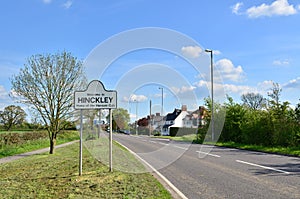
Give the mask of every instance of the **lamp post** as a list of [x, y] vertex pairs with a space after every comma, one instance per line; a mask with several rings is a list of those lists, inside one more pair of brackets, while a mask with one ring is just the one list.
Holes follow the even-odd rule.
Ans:
[[[162, 122], [163, 120], [163, 87], [159, 87], [159, 90], [160, 88], [162, 92], [162, 96], [161, 107], [161, 112]], [[161, 124], [161, 134], [163, 130], [163, 124]]]
[[137, 100], [133, 100], [136, 102], [136, 126], [135, 124], [136, 130], [136, 135], [138, 135], [138, 128], [137, 130], [138, 122], [138, 101]]
[[212, 131], [212, 141], [214, 141], [214, 100], [213, 85], [213, 50], [209, 49], [205, 49], [205, 52], [210, 53], [210, 58], [211, 58], [210, 62], [211, 66], [211, 99], [212, 103], [211, 108], [212, 109], [211, 112], [211, 125], [212, 129], [211, 127]]

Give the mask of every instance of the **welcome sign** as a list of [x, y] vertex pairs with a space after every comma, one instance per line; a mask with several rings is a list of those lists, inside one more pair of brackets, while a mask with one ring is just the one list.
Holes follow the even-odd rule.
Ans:
[[74, 94], [74, 105], [75, 109], [116, 109], [117, 107], [117, 92], [115, 91], [107, 91], [104, 87], [104, 86], [101, 81], [96, 80], [92, 80], [89, 84], [86, 90], [84, 91], [76, 91]]

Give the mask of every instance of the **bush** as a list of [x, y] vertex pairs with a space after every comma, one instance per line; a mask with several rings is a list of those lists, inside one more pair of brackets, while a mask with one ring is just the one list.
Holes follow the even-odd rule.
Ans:
[[10, 133], [1, 133], [0, 136], [0, 146], [1, 148], [6, 145], [19, 145], [24, 143], [28, 141], [29, 140], [34, 140], [48, 138], [48, 133], [45, 131], [41, 131], [37, 132], [24, 132], [16, 133], [18, 132]]

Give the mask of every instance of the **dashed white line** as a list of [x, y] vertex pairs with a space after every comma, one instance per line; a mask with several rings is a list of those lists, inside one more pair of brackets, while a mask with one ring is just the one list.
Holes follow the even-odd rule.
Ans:
[[209, 153], [200, 151], [195, 151], [198, 153], [199, 153], [211, 156], [215, 157], [219, 157], [217, 158], [221, 157], [221, 156]]
[[248, 162], [239, 160], [236, 160], [236, 162], [237, 162], [249, 165], [258, 167], [266, 169], [275, 171], [287, 174], [289, 174], [291, 173], [283, 170], [277, 169], [274, 168], [261, 165]]
[[159, 144], [164, 145], [169, 145], [169, 144], [158, 142]]
[[180, 149], [187, 150], [189, 148], [181, 147], [176, 145], [172, 146]]

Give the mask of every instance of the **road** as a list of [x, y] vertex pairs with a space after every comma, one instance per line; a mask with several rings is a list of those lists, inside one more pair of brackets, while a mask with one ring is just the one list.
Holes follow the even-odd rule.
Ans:
[[249, 198], [268, 198], [272, 199], [281, 198], [300, 198], [300, 158], [277, 155], [251, 151], [203, 145], [193, 144], [171, 141], [164, 139], [151, 138], [146, 136], [132, 136], [116, 134], [113, 139], [119, 142], [134, 152], [162, 174], [164, 176], [188, 198], [192, 199], [199, 198], [228, 198], [232, 199]]

